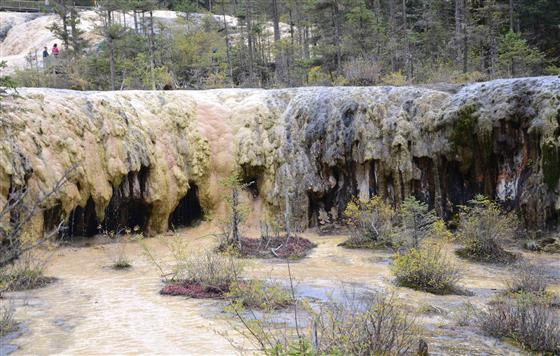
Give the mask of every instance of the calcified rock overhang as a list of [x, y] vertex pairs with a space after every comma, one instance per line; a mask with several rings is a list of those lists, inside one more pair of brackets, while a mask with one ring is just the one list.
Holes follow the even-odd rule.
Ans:
[[219, 181], [236, 170], [244, 181], [256, 181], [247, 194], [256, 221], [271, 218], [285, 210], [285, 197], [290, 197], [291, 214], [300, 227], [316, 224], [319, 210], [338, 215], [352, 195], [367, 197], [377, 193], [396, 204], [410, 194], [428, 202], [443, 216], [449, 216], [455, 205], [463, 203], [479, 192], [492, 197], [518, 212], [523, 223], [530, 228], [556, 227], [560, 203], [559, 186], [560, 168], [559, 143], [560, 101], [560, 78], [540, 77], [478, 83], [449, 90], [438, 90], [421, 87], [360, 87], [304, 88], [277, 90], [249, 90], [84, 92], [44, 89], [19, 89], [19, 97], [8, 101], [9, 110], [4, 115], [12, 124], [10, 137], [3, 137], [0, 143], [0, 206], [5, 202], [11, 190], [26, 186], [34, 198], [47, 191], [66, 170], [78, 162], [79, 167], [60, 193], [50, 199], [43, 214], [38, 215], [33, 223], [34, 231], [47, 230], [56, 220], [65, 219], [72, 234], [94, 234], [101, 223], [113, 228], [139, 225], [152, 234], [166, 231], [171, 224], [187, 223], [203, 213], [210, 217], [219, 214], [225, 194]]

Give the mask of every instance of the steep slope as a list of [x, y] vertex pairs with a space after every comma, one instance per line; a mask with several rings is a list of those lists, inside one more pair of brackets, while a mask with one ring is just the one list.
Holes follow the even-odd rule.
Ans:
[[[97, 224], [106, 224], [107, 228], [140, 225], [150, 234], [166, 231], [170, 217], [178, 206], [186, 207], [183, 214], [191, 214], [195, 203], [210, 217], [219, 215], [224, 193], [218, 181], [236, 170], [245, 181], [257, 181], [247, 199], [253, 209], [254, 219], [272, 218], [283, 211], [287, 195], [294, 218], [300, 228], [315, 224], [320, 209], [337, 216], [353, 194], [364, 198], [376, 193], [395, 203], [412, 194], [434, 206], [441, 215], [449, 216], [454, 205], [463, 203], [478, 193], [486, 194], [517, 210], [523, 222], [530, 228], [555, 227], [560, 206], [558, 181], [560, 177], [559, 135], [560, 107], [560, 78], [541, 77], [488, 82], [465, 86], [455, 93], [415, 87], [371, 87], [299, 88], [280, 90], [236, 90], [153, 92], [79, 92], [43, 89], [21, 89], [19, 98], [11, 99], [6, 117], [12, 123], [11, 134], [0, 141], [0, 206], [5, 202], [11, 189], [27, 186], [36, 198], [73, 164], [80, 164], [74, 178], [34, 222], [33, 230], [37, 233], [49, 227], [59, 218], [65, 218], [74, 234], [95, 233]], [[197, 201], [184, 202], [186, 196]], [[197, 194], [186, 194], [194, 188]]]

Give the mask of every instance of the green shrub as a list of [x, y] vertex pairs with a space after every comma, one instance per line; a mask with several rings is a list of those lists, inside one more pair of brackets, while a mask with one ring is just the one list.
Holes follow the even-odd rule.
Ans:
[[350, 234], [349, 239], [343, 244], [348, 247], [374, 247], [378, 246], [391, 245], [395, 213], [394, 209], [381, 198], [376, 195], [367, 201], [354, 198], [348, 203], [344, 213]]
[[459, 216], [458, 236], [464, 247], [457, 252], [460, 256], [479, 261], [490, 262], [511, 262], [517, 257], [513, 254], [504, 250], [502, 246], [505, 241], [513, 236], [517, 227], [517, 221], [512, 213], [503, 213], [498, 205], [483, 196], [477, 195], [474, 200], [470, 201], [468, 206], [462, 206]]
[[548, 285], [546, 274], [544, 269], [538, 265], [530, 264], [526, 262], [522, 262], [516, 266], [510, 279], [507, 283], [508, 291], [512, 293], [517, 293], [521, 292], [525, 293], [544, 294]]
[[[305, 302], [299, 301], [295, 304], [297, 312], [293, 314], [294, 319], [280, 325], [262, 318], [251, 319], [239, 309], [235, 310], [237, 316], [241, 319], [244, 329], [235, 330], [246, 336], [268, 355], [393, 355], [410, 353], [418, 340], [419, 329], [415, 319], [403, 306], [398, 303], [394, 294], [378, 293], [359, 298], [355, 296], [346, 299], [344, 303], [330, 301], [322, 303], [316, 308], [305, 306]], [[232, 304], [234, 308], [242, 308], [241, 304]], [[301, 323], [301, 319], [309, 321]]]
[[314, 320], [317, 330], [316, 346], [319, 354], [338, 355], [390, 355], [405, 354], [412, 351], [413, 346], [417, 341], [418, 329], [415, 318], [400, 305], [393, 294], [386, 295], [380, 293], [374, 294], [363, 300], [359, 301], [350, 299], [347, 303], [326, 303], [315, 316]]
[[424, 241], [420, 247], [410, 249], [396, 256], [391, 266], [391, 271], [395, 275], [397, 283], [402, 286], [437, 294], [449, 294], [457, 291], [456, 283], [460, 280], [460, 273], [443, 250], [443, 246], [440, 242]]
[[402, 86], [407, 84], [407, 79], [405, 75], [400, 71], [396, 71], [398, 72], [392, 72], [385, 75], [381, 78], [382, 83], [393, 86]]
[[502, 297], [491, 304], [488, 310], [482, 312], [479, 317], [481, 328], [487, 335], [499, 338], [511, 338], [527, 349], [533, 351], [547, 353], [554, 355], [560, 354], [560, 315], [558, 310], [552, 306], [548, 297], [543, 297], [530, 293], [521, 292], [511, 296]]

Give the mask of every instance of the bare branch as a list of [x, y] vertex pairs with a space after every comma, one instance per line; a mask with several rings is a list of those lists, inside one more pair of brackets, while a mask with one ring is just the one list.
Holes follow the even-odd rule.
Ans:
[[22, 254], [35, 248], [58, 235], [63, 222], [62, 220], [56, 228], [27, 246], [23, 246], [19, 238], [24, 229], [39, 212], [44, 210], [47, 201], [60, 192], [63, 187], [69, 180], [74, 171], [78, 168], [79, 164], [74, 164], [56, 181], [53, 187], [37, 199], [27, 203], [29, 195], [29, 190], [25, 187], [12, 191], [7, 201], [0, 211], [0, 220], [8, 220], [7, 228], [0, 224], [0, 250], [2, 253], [0, 260], [0, 268], [10, 264], [17, 260]]

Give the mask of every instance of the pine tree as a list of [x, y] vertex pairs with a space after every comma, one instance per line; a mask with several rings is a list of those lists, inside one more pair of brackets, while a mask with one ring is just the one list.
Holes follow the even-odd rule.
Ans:
[[501, 68], [508, 76], [512, 77], [520, 75], [531, 75], [534, 71], [533, 69], [535, 65], [542, 63], [543, 59], [542, 53], [537, 50], [530, 48], [526, 41], [517, 33], [510, 31], [502, 37], [502, 38], [499, 44], [499, 63]]

